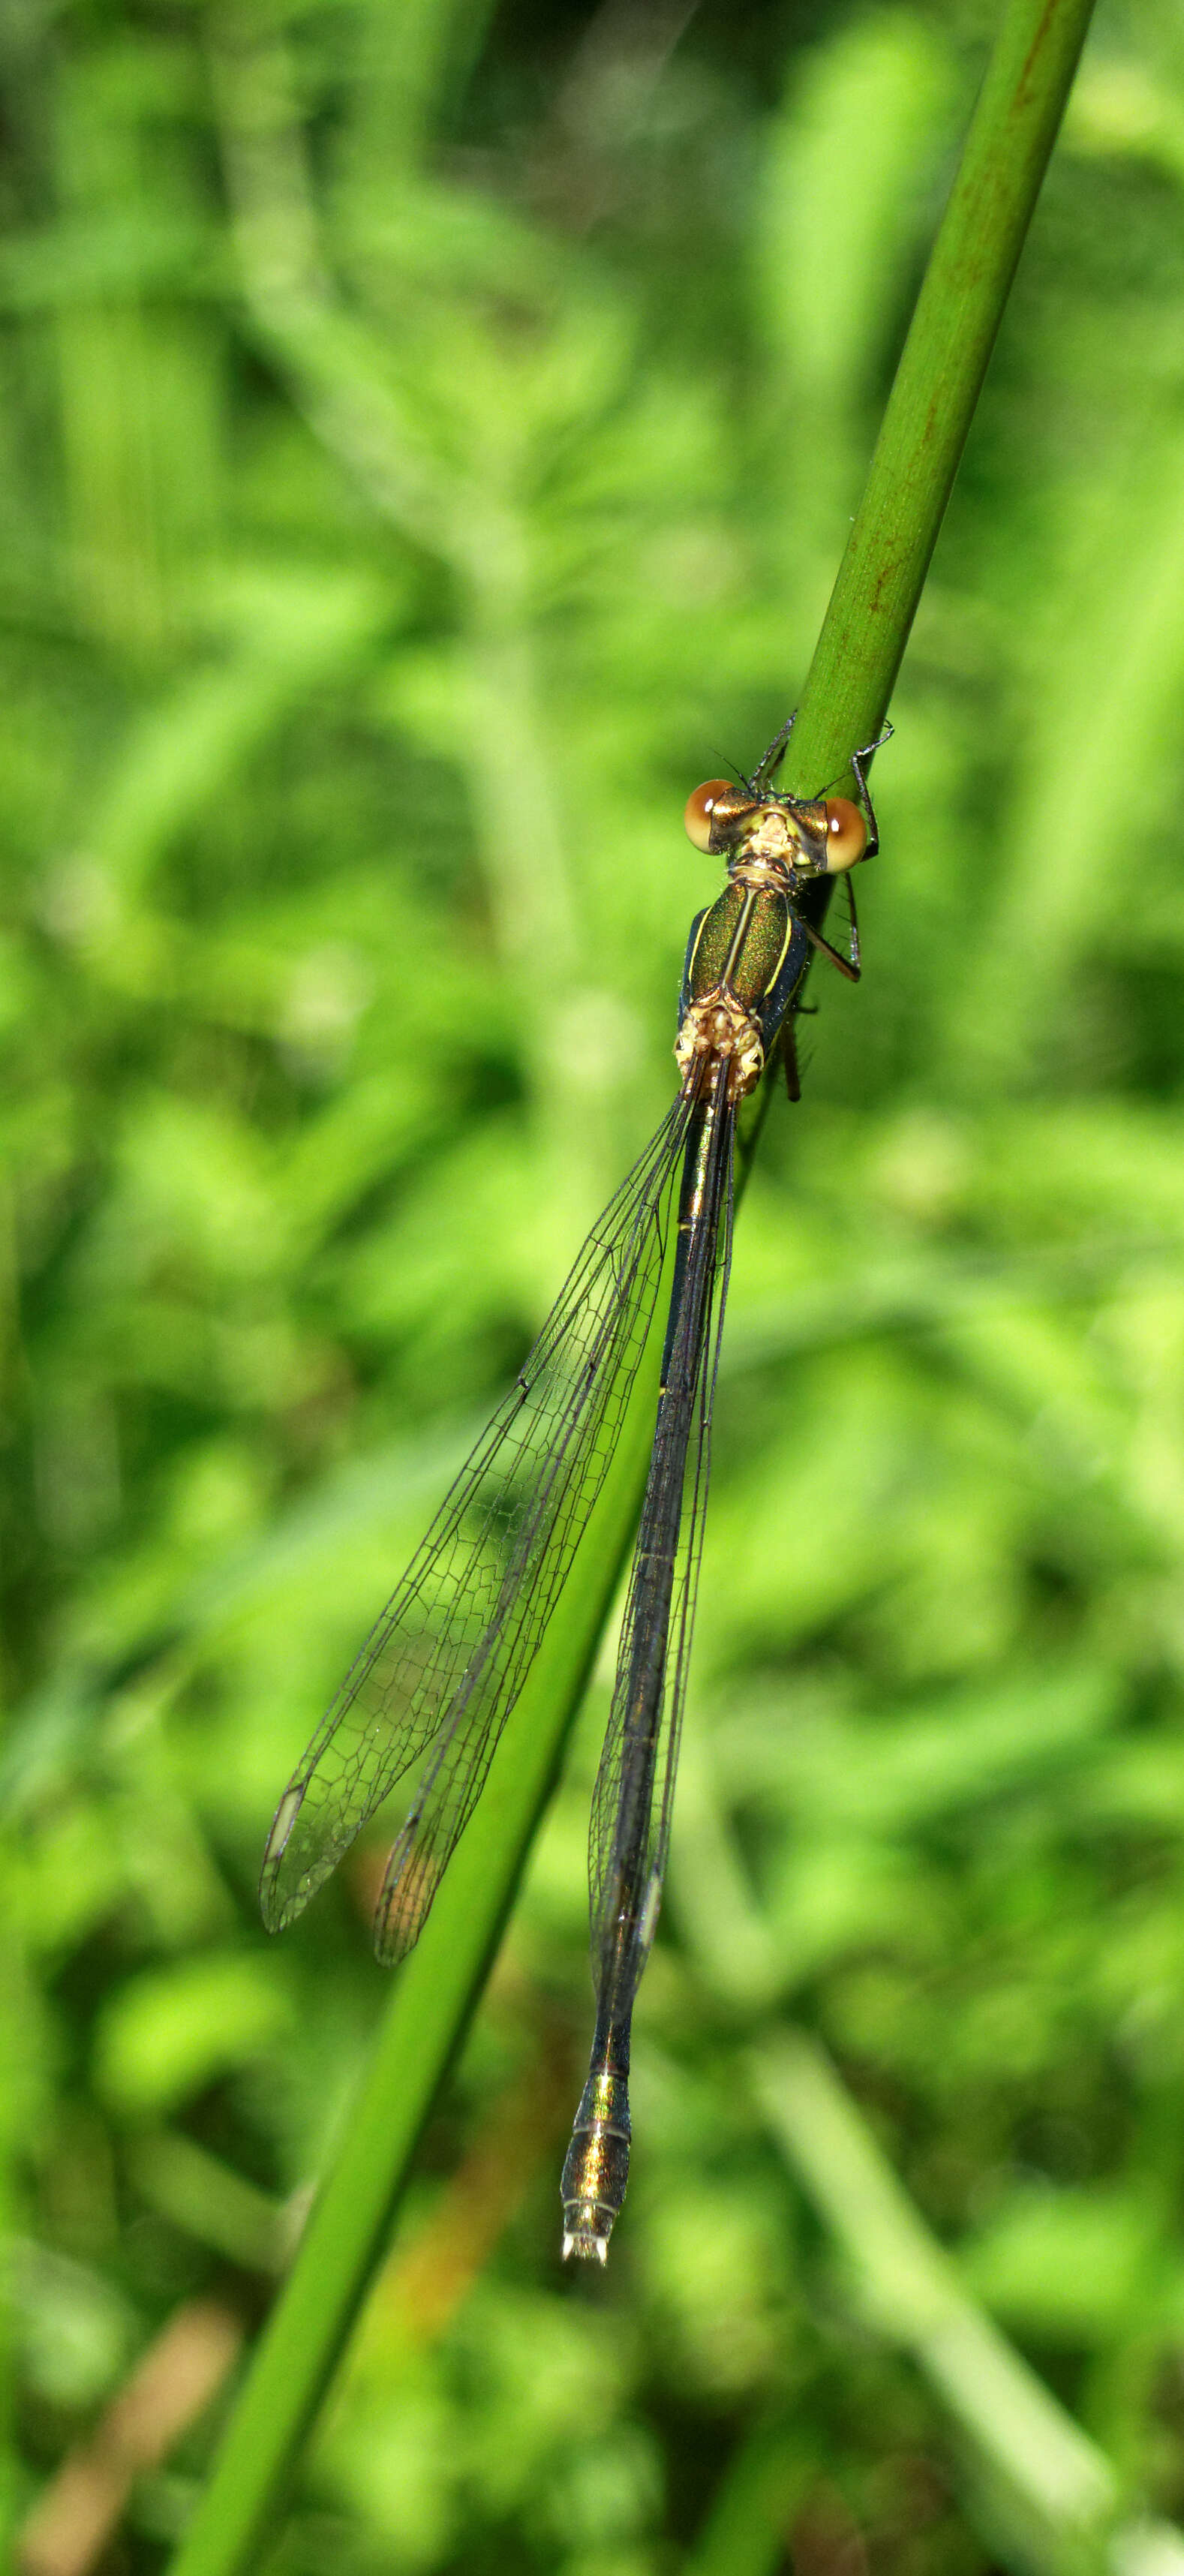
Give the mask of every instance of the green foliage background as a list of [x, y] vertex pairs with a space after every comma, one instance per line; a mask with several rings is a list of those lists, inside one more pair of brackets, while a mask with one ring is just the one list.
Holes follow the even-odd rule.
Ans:
[[[673, 999], [688, 918], [715, 883], [678, 828], [688, 787], [764, 748], [804, 672], [992, 24], [978, 6], [722, 10], [180, 6], [5, 14], [0, 802], [4, 834], [5, 1752], [4, 2089], [20, 2353], [10, 2492], [19, 2515], [170, 2321], [204, 2298], [250, 2323], [341, 2122], [385, 1997], [365, 1931], [382, 1843], [365, 1848], [282, 1945], [263, 1939], [253, 1878], [281, 1782], [589, 1223], [670, 1096]], [[642, 2571], [774, 2565], [791, 2532], [799, 2571], [977, 2569], [995, 2537], [928, 2392], [851, 2302], [844, 2269], [786, 2167], [747, 2073], [753, 2034], [784, 2013], [819, 2033], [931, 2229], [1138, 2498], [1184, 2510], [1184, 1730], [1184, 895], [1175, 841], [1184, 784], [1184, 49], [1171, 0], [1103, 11], [1041, 205], [893, 709], [898, 736], [876, 770], [884, 853], [861, 881], [864, 985], [821, 984], [804, 1105], [771, 1115], [739, 1228], [676, 1841], [664, 1922], [637, 2012], [634, 2180], [603, 2285], [559, 2276], [557, 2177], [590, 2029], [582, 1855], [606, 1660], [489, 1995], [428, 2140], [417, 2184], [278, 2544], [281, 2569]], [[138, 2483], [110, 2568], [160, 2566], [209, 2459], [216, 2409]]]

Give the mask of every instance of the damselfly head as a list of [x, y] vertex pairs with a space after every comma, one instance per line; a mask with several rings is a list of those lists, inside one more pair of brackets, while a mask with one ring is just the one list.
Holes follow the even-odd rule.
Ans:
[[721, 854], [741, 844], [758, 856], [787, 858], [805, 874], [838, 874], [855, 865], [865, 854], [868, 838], [867, 821], [857, 804], [843, 797], [811, 801], [767, 793], [757, 798], [749, 786], [718, 779], [702, 783], [687, 800], [683, 827], [698, 850]]
[[757, 810], [759, 802], [748, 788], [727, 780], [717, 779], [702, 783], [688, 799], [684, 811], [684, 828], [695, 847], [704, 853], [722, 851], [746, 819]]
[[[779, 801], [779, 824], [788, 842], [787, 858], [798, 880], [810, 880], [847, 871], [865, 856], [868, 840], [867, 824], [861, 809], [845, 797], [826, 800], [795, 800], [788, 797]], [[771, 855], [776, 841], [775, 831], [759, 838], [757, 832], [751, 836], [753, 848]]]
[[826, 800], [822, 808], [826, 825], [826, 846], [825, 869], [828, 874], [844, 872], [863, 858], [867, 847], [868, 831], [866, 819], [861, 810], [852, 800], [837, 797]]
[[742, 875], [745, 865], [776, 860], [778, 854], [800, 884], [849, 870], [867, 853], [868, 827], [862, 811], [848, 799], [801, 800], [785, 797], [758, 809], [739, 854], [741, 866], [733, 872]]

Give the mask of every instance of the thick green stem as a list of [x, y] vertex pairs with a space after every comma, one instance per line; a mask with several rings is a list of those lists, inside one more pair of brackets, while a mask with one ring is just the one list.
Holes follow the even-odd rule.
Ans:
[[1009, 0], [905, 342], [858, 510], [812, 660], [780, 785], [811, 796], [842, 774], [851, 749], [873, 741], [882, 726], [1009, 292], [1092, 12], [1093, 0]]
[[450, 1864], [422, 1939], [401, 1969], [373, 2058], [283, 2290], [268, 2322], [214, 2473], [177, 2560], [176, 2576], [214, 2576], [257, 2567], [273, 2514], [382, 2251], [420, 2135], [488, 1973], [535, 1829], [550, 1796], [572, 1716], [581, 1703], [635, 1520], [650, 1445], [663, 1320], [659, 1309], [632, 1404], [602, 1493], [597, 1533], [589, 1532], [563, 1610], [553, 1621], [512, 1717], [479, 1807]]

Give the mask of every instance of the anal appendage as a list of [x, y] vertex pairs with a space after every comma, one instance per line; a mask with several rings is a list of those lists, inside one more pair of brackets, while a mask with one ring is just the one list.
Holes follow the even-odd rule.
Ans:
[[595, 2059], [583, 2091], [561, 2180], [564, 2229], [562, 2244], [563, 2258], [606, 2263], [609, 2235], [625, 2198], [631, 2134], [626, 2065], [614, 2064], [607, 2050]]

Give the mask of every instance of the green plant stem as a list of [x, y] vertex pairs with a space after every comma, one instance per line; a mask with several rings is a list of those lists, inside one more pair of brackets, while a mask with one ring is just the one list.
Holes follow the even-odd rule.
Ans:
[[[259, 2566], [259, 2551], [380, 2253], [422, 2126], [478, 1996], [586, 1681], [637, 1518], [652, 1425], [656, 1359], [652, 1340], [615, 1461], [565, 1597], [502, 1744], [480, 1807], [457, 1852], [418, 1950], [403, 1970], [364, 2087], [245, 2387], [209, 2487], [175, 2563], [176, 2576], [227, 2576]], [[841, 774], [852, 748], [877, 730], [904, 647], [984, 371], [1089, 17], [1088, 0], [1010, 0], [917, 308], [868, 482], [804, 692], [786, 783], [804, 793]]]
[[274, 2510], [388, 2237], [390, 2222], [422, 2130], [491, 1964], [535, 1829], [549, 1798], [571, 1721], [581, 1702], [627, 1550], [648, 1459], [664, 1318], [659, 1309], [603, 1493], [596, 1528], [588, 1532], [561, 1616], [554, 1618], [507, 1729], [481, 1802], [454, 1855], [421, 1940], [402, 1968], [364, 2080], [284, 2288], [268, 2321], [211, 2481], [175, 2563], [176, 2576], [226, 2576], [226, 2570], [256, 2569]]
[[844, 773], [852, 747], [871, 742], [881, 729], [1026, 234], [1091, 17], [1093, 0], [1008, 0], [892, 386], [865, 487], [822, 626], [784, 766], [784, 784], [796, 794], [812, 795]]

